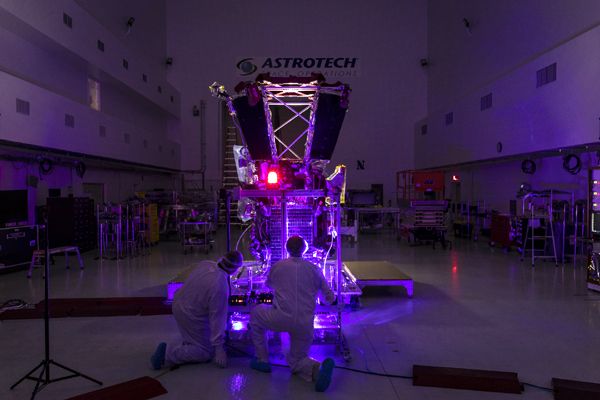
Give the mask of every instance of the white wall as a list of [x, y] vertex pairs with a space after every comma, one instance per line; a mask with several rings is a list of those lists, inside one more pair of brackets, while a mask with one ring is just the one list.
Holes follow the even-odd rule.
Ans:
[[[157, 8], [145, 9], [143, 2], [138, 2], [140, 22], [136, 27], [136, 36], [120, 34], [109, 30], [112, 12], [116, 21], [121, 12], [129, 13], [128, 6], [107, 10], [80, 0], [92, 11], [99, 13], [97, 19], [72, 0], [59, 0], [51, 2], [27, 2], [6, 0], [0, 3], [0, 78], [2, 89], [0, 93], [0, 139], [174, 169], [180, 169], [180, 147], [176, 137], [167, 129], [167, 125], [178, 126], [179, 95], [166, 81], [164, 59], [159, 53], [164, 54], [165, 37], [164, 2], [155, 1]], [[100, 81], [102, 105], [99, 113], [88, 106], [87, 77], [93, 77]], [[29, 117], [16, 113], [16, 98], [29, 101], [31, 111]], [[150, 33], [149, 38], [162, 38], [162, 50], [159, 39], [154, 45], [141, 39], [145, 29]], [[65, 127], [65, 113], [75, 116], [75, 128]], [[73, 27], [69, 28], [63, 24], [63, 11], [73, 17]], [[153, 63], [143, 52], [146, 45], [155, 49]], [[104, 54], [96, 49], [96, 39], [104, 40], [106, 46]], [[129, 60], [129, 70], [123, 69], [122, 58]], [[100, 136], [99, 125], [106, 127], [106, 137]], [[148, 75], [148, 83], [142, 82], [142, 70]], [[163, 93], [157, 93], [156, 85], [162, 85]], [[130, 135], [130, 143], [126, 143], [125, 134]]]
[[[165, 138], [158, 131], [151, 132], [145, 131], [137, 124], [127, 122], [93, 110], [87, 106], [56, 94], [8, 74], [0, 72], [0, 84], [3, 89], [0, 93], [0, 108], [2, 115], [0, 126], [0, 139], [99, 156], [171, 168], [179, 168], [179, 145]], [[16, 98], [30, 101], [30, 116], [16, 113]], [[65, 113], [75, 116], [75, 128], [65, 127]], [[106, 126], [106, 137], [100, 137], [99, 132], [99, 125]], [[125, 143], [124, 133], [131, 133], [130, 143]], [[148, 148], [143, 147], [143, 139], [148, 138]]]
[[[163, 61], [147, 56], [130, 42], [125, 42], [123, 35], [112, 31], [103, 24], [107, 21], [104, 13], [97, 18], [73, 0], [33, 1], [3, 0], [0, 4], [0, 22], [11, 30], [32, 42], [56, 52], [62, 57], [80, 61], [88, 65], [91, 73], [105, 74], [107, 79], [114, 79], [176, 117], [179, 113], [179, 94], [165, 79], [166, 66]], [[73, 21], [73, 28], [68, 28], [63, 22], [63, 13], [69, 14]], [[104, 52], [97, 49], [97, 40], [103, 41], [105, 48]], [[129, 60], [129, 68], [125, 69], [122, 64], [123, 59]], [[142, 74], [147, 74], [148, 81], [143, 83]], [[156, 35], [150, 31], [148, 39], [152, 38]], [[158, 85], [163, 89], [160, 93], [157, 89]], [[137, 35], [141, 35], [139, 29]]]
[[[597, 44], [600, 40], [600, 26], [588, 31], [521, 66], [493, 82], [482, 87], [466, 96], [457, 99], [442, 112], [431, 112], [427, 118], [428, 130], [426, 136], [416, 132], [415, 137], [416, 167], [433, 167], [505, 156], [596, 142], [599, 136], [598, 107], [600, 100], [600, 80], [597, 75], [600, 68], [600, 54], [597, 50]], [[557, 80], [540, 87], [536, 87], [536, 71], [553, 63], [557, 63]], [[493, 105], [491, 109], [480, 111], [480, 98], [489, 93], [493, 94]], [[453, 125], [446, 125], [444, 115], [453, 111], [454, 121]], [[503, 148], [501, 154], [496, 151], [497, 142], [502, 142]]]
[[[184, 169], [198, 169], [200, 165], [199, 118], [192, 117], [192, 106], [206, 100], [207, 158], [207, 186], [220, 186], [220, 145], [218, 125], [218, 101], [211, 97], [207, 88], [214, 81], [221, 81], [232, 91], [235, 84], [244, 78], [238, 75], [234, 64], [244, 57], [359, 57], [360, 76], [340, 79], [352, 86], [350, 105], [332, 163], [345, 163], [349, 168], [348, 184], [350, 188], [368, 188], [371, 183], [384, 183], [386, 199], [394, 199], [396, 170], [413, 167], [413, 123], [426, 115], [426, 74], [418, 63], [426, 53], [426, 1], [392, 0], [379, 0], [369, 3], [350, 1], [308, 1], [301, 4], [269, 0], [241, 3], [228, 0], [217, 2], [167, 1], [168, 53], [174, 57], [175, 64], [168, 72], [168, 79], [182, 94], [182, 164]], [[366, 171], [356, 171], [356, 160], [366, 160]]]
[[0, 60], [0, 68], [8, 73], [62, 95], [82, 103], [87, 103], [87, 76], [80, 66], [71, 64], [55, 53], [34, 44], [0, 25], [0, 50], [4, 56]]
[[[85, 0], [74, 0], [77, 4], [83, 8], [132, 51], [142, 53], [158, 65], [164, 64], [166, 56], [166, 7], [165, 0]], [[135, 21], [131, 29], [128, 29], [127, 22], [130, 17], [134, 17]]]
[[[431, 63], [428, 69], [429, 84], [428, 89], [429, 112], [444, 111], [459, 98], [485, 85], [495, 81], [502, 75], [532, 59], [535, 55], [545, 52], [594, 25], [600, 20], [600, 2], [595, 0], [428, 0], [428, 56]], [[470, 35], [463, 25], [463, 18], [467, 18], [472, 26]]]
[[[475, 163], [467, 167], [447, 167], [447, 195], [451, 190], [449, 178], [453, 173], [461, 176], [461, 191], [463, 200], [485, 200], [488, 206], [506, 212], [522, 181], [527, 182], [536, 190], [553, 188], [574, 191], [577, 198], [586, 198], [586, 168], [597, 164], [595, 154], [583, 154], [584, 170], [574, 177], [563, 170], [561, 156], [536, 159], [538, 170], [534, 175], [522, 174], [520, 164], [528, 153], [598, 142], [598, 106], [600, 99], [600, 54], [597, 50], [600, 39], [600, 2], [593, 0], [504, 0], [428, 0], [428, 117], [415, 126], [415, 164], [419, 169], [482, 161], [513, 155], [523, 155], [514, 161]], [[536, 89], [536, 71], [557, 62], [557, 80]], [[480, 111], [480, 98], [489, 93], [493, 95], [493, 108]], [[445, 125], [445, 114], [453, 111], [454, 124]], [[428, 124], [427, 135], [421, 135], [420, 125]], [[467, 18], [471, 26], [469, 33], [465, 28], [462, 18]], [[495, 150], [498, 142], [502, 142], [502, 153]]]

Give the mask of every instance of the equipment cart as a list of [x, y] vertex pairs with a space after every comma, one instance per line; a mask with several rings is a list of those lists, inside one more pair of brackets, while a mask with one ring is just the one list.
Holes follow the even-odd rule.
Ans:
[[212, 249], [214, 241], [211, 236], [211, 223], [207, 221], [197, 221], [193, 222], [180, 222], [180, 235], [181, 243], [184, 254], [187, 254], [187, 249], [193, 249], [193, 247], [202, 247], [207, 255], [210, 249]]

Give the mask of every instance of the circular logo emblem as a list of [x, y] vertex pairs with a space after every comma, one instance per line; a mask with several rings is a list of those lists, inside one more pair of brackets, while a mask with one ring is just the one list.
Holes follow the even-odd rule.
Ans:
[[257, 66], [252, 62], [252, 58], [247, 58], [239, 61], [236, 66], [241, 72], [241, 76], [246, 76], [251, 74], [255, 72], [257, 70]]

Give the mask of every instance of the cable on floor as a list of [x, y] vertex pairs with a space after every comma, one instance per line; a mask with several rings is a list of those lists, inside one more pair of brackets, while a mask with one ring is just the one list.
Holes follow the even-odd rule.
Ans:
[[355, 369], [350, 367], [336, 366], [336, 368], [344, 370], [352, 371], [353, 372], [371, 375], [385, 377], [394, 378], [407, 379], [412, 380], [413, 378], [412, 376], [398, 375], [386, 373], [380, 373], [372, 371], [366, 371], [358, 369]]
[[10, 310], [15, 310], [25, 308], [29, 306], [29, 304], [23, 300], [19, 299], [10, 299], [1, 304], [0, 307], [0, 313]]
[[[340, 366], [336, 365], [335, 368], [337, 369], [346, 370], [358, 373], [384, 377], [396, 378], [407, 379], [412, 379], [412, 376], [407, 376], [390, 374], [380, 373], [376, 372], [357, 369], [349, 367]], [[242, 350], [234, 346], [227, 345], [227, 347], [240, 353], [244, 355], [249, 358], [253, 358], [253, 355]], [[289, 366], [284, 364], [270, 363], [271, 366], [279, 367], [284, 368], [289, 368]]]
[[[382, 377], [403, 379], [412, 380], [413, 376], [391, 374], [387, 373], [382, 373], [357, 369], [349, 367], [335, 365], [336, 370], [337, 369], [349, 371], [357, 373]], [[553, 389], [525, 382], [520, 382], [523, 386], [545, 391], [549, 392], [553, 392]], [[157, 379], [175, 370], [179, 369], [182, 365], [176, 365], [154, 376], [153, 378]], [[243, 350], [231, 345], [225, 345], [231, 349], [249, 358], [253, 358], [253, 355]], [[285, 368], [289, 368], [289, 366], [284, 364], [271, 363], [270, 365], [276, 367]]]
[[365, 366], [365, 370], [367, 371], [371, 371], [371, 368], [369, 367], [367, 358], [364, 352], [360, 347], [356, 347], [356, 349], [361, 355], [364, 361]]
[[541, 386], [524, 382], [521, 382], [522, 385], [534, 388], [541, 390], [552, 392], [554, 391], [552, 390], [554, 389]]
[[[412, 376], [391, 374], [387, 373], [381, 373], [368, 370], [369, 371], [342, 366], [335, 365], [335, 369], [345, 370], [357, 373], [383, 377], [405, 379], [411, 380], [414, 378]], [[521, 382], [522, 385], [533, 388], [545, 391], [553, 392], [553, 389], [537, 385], [524, 382]], [[254, 357], [250, 353], [231, 345], [227, 345], [227, 347], [240, 353], [244, 355], [249, 358]], [[289, 368], [289, 365], [281, 364], [271, 363], [271, 366], [279, 367], [284, 368]]]
[[181, 367], [181, 365], [175, 365], [161, 372], [153, 377], [155, 379], [157, 379]]

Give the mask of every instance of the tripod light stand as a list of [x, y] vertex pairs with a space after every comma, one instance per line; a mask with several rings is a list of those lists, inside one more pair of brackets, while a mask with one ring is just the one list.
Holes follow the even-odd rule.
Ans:
[[[44, 287], [44, 320], [45, 352], [44, 359], [33, 369], [11, 386], [10, 389], [13, 389], [25, 380], [31, 380], [37, 382], [30, 398], [33, 400], [38, 393], [46, 386], [55, 382], [77, 377], [81, 377], [98, 384], [102, 386], [102, 382], [81, 373], [75, 370], [56, 362], [50, 358], [49, 311], [49, 286], [50, 274], [49, 261], [50, 257], [49, 250], [49, 236], [48, 221], [46, 218], [45, 235], [45, 263], [44, 268], [45, 272]], [[70, 375], [54, 378], [51, 377], [51, 365], [71, 373]]]

